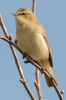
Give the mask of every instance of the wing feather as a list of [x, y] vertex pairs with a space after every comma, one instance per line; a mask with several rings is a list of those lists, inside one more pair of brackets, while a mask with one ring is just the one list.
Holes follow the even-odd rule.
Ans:
[[43, 36], [48, 48], [49, 52], [49, 61], [52, 68], [53, 66], [53, 62], [51, 49], [47, 38], [46, 36]]

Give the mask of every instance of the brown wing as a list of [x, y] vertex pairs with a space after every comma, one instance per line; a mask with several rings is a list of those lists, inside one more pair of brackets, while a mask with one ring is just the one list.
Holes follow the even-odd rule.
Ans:
[[[44, 38], [48, 48], [49, 52], [49, 61], [52, 68], [53, 66], [53, 62], [51, 50], [48, 40], [46, 34], [46, 32], [43, 26], [37, 21], [37, 25], [39, 26], [40, 32], [42, 32]], [[41, 27], [41, 28], [40, 29], [40, 27]]]
[[44, 38], [48, 48], [49, 52], [49, 61], [52, 68], [53, 66], [53, 62], [51, 50], [48, 40], [45, 34]]

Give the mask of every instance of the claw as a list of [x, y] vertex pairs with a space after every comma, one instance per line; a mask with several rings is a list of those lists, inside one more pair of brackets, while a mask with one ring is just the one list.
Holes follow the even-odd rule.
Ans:
[[23, 55], [23, 59], [24, 59], [26, 54], [28, 53], [24, 52]]
[[41, 72], [40, 70], [41, 74], [44, 72], [44, 68], [41, 68]]
[[30, 63], [27, 59], [26, 61], [24, 61], [25, 64]]
[[14, 39], [16, 40], [14, 41], [17, 45], [18, 40]]

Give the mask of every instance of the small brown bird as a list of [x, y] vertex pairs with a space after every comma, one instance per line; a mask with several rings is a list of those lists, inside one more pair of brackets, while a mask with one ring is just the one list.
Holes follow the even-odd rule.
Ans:
[[[52, 54], [51, 51], [49, 43], [47, 37], [45, 29], [43, 27], [36, 18], [34, 14], [27, 8], [21, 8], [19, 9], [18, 9], [16, 13], [12, 14], [15, 16], [16, 20], [16, 40], [18, 41], [17, 44], [21, 49], [22, 50], [28, 54], [33, 60], [37, 61], [40, 66], [43, 67], [54, 79], [57, 86], [58, 84], [52, 70], [53, 64]], [[51, 83], [47, 77], [45, 74], [45, 76], [47, 84], [49, 87], [53, 87]]]

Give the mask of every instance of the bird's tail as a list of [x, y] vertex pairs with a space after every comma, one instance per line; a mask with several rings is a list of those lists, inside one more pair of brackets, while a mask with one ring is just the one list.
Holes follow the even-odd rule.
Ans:
[[[49, 79], [48, 78], [44, 73], [45, 77], [48, 87], [53, 87], [52, 83], [51, 85], [51, 80]], [[53, 76], [52, 76], [54, 80], [56, 85], [58, 86], [57, 80], [56, 79], [53, 73]]]
[[[49, 75], [51, 75], [54, 80], [56, 85], [58, 86], [58, 85], [57, 81], [52, 70], [52, 67], [50, 65], [49, 60], [47, 60], [43, 62], [43, 63], [42, 65], [40, 61], [39, 65], [40, 63], [40, 67], [41, 66], [46, 70]], [[53, 87], [52, 83], [51, 85], [51, 79], [50, 81], [49, 77], [47, 77], [44, 73], [45, 77], [48, 87]]]
[[[44, 67], [45, 65], [45, 68], [49, 75], [51, 75], [51, 76], [54, 80], [56, 85], [58, 86], [58, 84], [54, 74], [52, 70], [52, 66], [51, 68], [49, 61], [46, 61]], [[44, 73], [45, 77], [48, 87], [53, 87], [52, 83], [51, 85], [51, 81]]]

